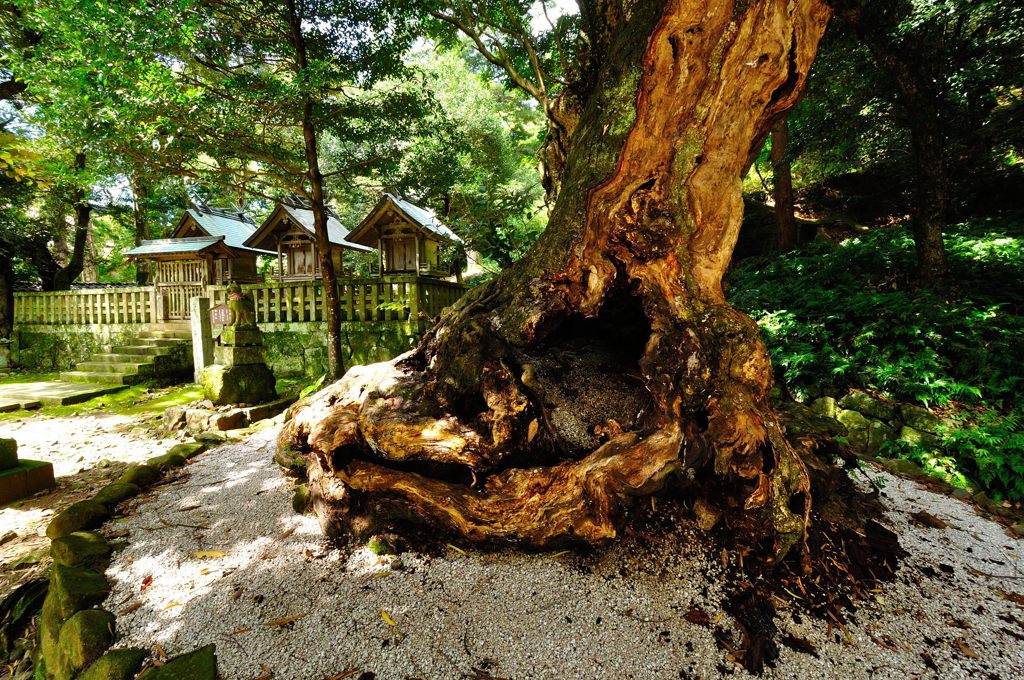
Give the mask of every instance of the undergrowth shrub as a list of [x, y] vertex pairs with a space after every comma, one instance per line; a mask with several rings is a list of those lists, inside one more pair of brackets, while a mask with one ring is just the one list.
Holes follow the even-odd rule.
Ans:
[[962, 421], [962, 427], [941, 434], [942, 452], [902, 446], [901, 454], [932, 470], [947, 469], [949, 461], [998, 498], [1024, 499], [1024, 418], [1018, 404], [1024, 381], [1024, 214], [978, 219], [952, 226], [945, 236], [950, 268], [949, 287], [943, 294], [916, 286], [913, 274], [916, 264], [909, 225], [878, 229], [838, 244], [814, 242], [786, 255], [754, 258], [740, 262], [731, 275], [730, 301], [759, 322], [778, 378], [793, 394], [815, 394], [828, 385], [843, 390], [853, 387], [864, 388], [898, 400], [949, 408]]

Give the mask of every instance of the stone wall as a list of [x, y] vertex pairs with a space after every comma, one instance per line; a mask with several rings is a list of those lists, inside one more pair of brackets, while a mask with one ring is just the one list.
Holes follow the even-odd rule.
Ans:
[[[72, 369], [77, 363], [89, 360], [91, 354], [106, 352], [110, 346], [124, 344], [145, 329], [146, 325], [130, 324], [96, 325], [16, 325], [13, 333], [12, 358], [18, 368], [37, 371], [56, 371]], [[300, 323], [264, 323], [259, 326], [264, 333], [265, 359], [276, 375], [302, 374], [315, 378], [326, 372], [326, 324], [322, 322]], [[388, 360], [414, 347], [420, 336], [419, 324], [393, 321], [347, 322], [341, 324], [342, 342], [345, 366]]]
[[11, 351], [13, 364], [19, 368], [36, 371], [58, 371], [72, 369], [77, 363], [89, 360], [92, 354], [107, 352], [111, 345], [123, 345], [147, 328], [145, 324], [48, 325], [19, 325], [14, 327]]
[[[259, 325], [264, 334], [265, 360], [276, 375], [301, 374], [315, 378], [326, 372], [326, 324], [322, 322], [303, 323], [264, 323]], [[379, 321], [375, 322], [345, 322], [341, 324], [343, 359], [346, 367], [388, 360], [414, 347], [420, 336], [418, 324], [396, 321]]]

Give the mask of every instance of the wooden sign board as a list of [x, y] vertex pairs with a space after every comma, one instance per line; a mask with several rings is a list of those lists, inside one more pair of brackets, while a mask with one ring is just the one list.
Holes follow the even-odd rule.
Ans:
[[211, 325], [228, 325], [230, 322], [231, 313], [227, 304], [222, 304], [214, 306], [210, 310], [210, 315]]

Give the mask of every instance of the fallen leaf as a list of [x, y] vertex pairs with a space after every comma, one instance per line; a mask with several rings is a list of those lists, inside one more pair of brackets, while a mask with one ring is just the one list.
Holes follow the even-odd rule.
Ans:
[[194, 554], [195, 558], [199, 559], [208, 558], [220, 558], [225, 556], [227, 554], [223, 551], [217, 550], [206, 550], [204, 551], [198, 551]]
[[948, 527], [947, 523], [934, 515], [922, 510], [911, 514], [910, 516], [915, 523], [922, 526], [938, 529], [944, 529]]
[[973, 659], [977, 659], [979, 658], [975, 652], [971, 649], [964, 638], [958, 638], [954, 641], [959, 650], [966, 656]]
[[534, 419], [529, 422], [527, 435], [528, 443], [532, 443], [538, 432], [539, 428], [538, 420]]
[[154, 643], [154, 649], [158, 657], [164, 659], [168, 658], [168, 654], [159, 643]]
[[1004, 591], [1000, 589], [993, 589], [994, 592], [1002, 598], [1015, 603], [1024, 607], [1024, 595], [1017, 593]]
[[208, 568], [204, 568], [199, 571], [200, 575], [205, 575], [209, 574], [212, 570]]
[[146, 575], [143, 580], [140, 588], [140, 592], [144, 592], [153, 583], [153, 579], [152, 575]]
[[139, 609], [143, 605], [143, 601], [140, 599], [135, 601], [131, 604], [119, 612], [119, 615], [126, 615], [131, 613]]
[[939, 668], [932, 657], [928, 652], [921, 652], [920, 656], [926, 667], [931, 670], [938, 672]]
[[262, 663], [260, 663], [261, 671], [262, 671], [261, 675], [257, 676], [254, 680], [271, 680], [274, 676], [273, 671], [269, 667]]
[[385, 611], [381, 609], [381, 616], [385, 623], [393, 627], [397, 626], [397, 624], [389, 614]]
[[707, 613], [700, 609], [695, 607], [686, 612], [685, 617], [688, 622], [700, 625], [708, 625], [710, 622], [710, 618]]
[[297, 527], [293, 526], [283, 531], [279, 536], [279, 540], [283, 540], [287, 538], [293, 534]]
[[181, 602], [174, 601], [163, 608], [164, 610], [168, 610], [177, 607], [183, 606]]
[[466, 551], [452, 544], [448, 543], [446, 545], [453, 550], [462, 555], [467, 555]]
[[268, 622], [264, 625], [271, 626], [283, 626], [296, 621], [303, 618], [309, 614], [303, 613]]
[[242, 626], [235, 629], [232, 634], [236, 634], [234, 635], [250, 632], [254, 629], [248, 626]]

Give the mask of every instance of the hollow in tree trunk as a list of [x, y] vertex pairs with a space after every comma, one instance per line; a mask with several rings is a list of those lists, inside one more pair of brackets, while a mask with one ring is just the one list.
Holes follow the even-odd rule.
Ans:
[[740, 227], [742, 208], [740, 177], [753, 146], [797, 100], [831, 11], [823, 0], [758, 0], [743, 3], [670, 1], [632, 4], [581, 3], [590, 50], [577, 122], [567, 133], [566, 155], [548, 228], [528, 255], [487, 285], [476, 288], [445, 312], [414, 351], [390, 362], [352, 369], [343, 379], [293, 409], [279, 440], [279, 455], [303, 456], [314, 508], [327, 532], [363, 535], [404, 521], [427, 523], [474, 540], [542, 546], [575, 541], [597, 543], [616, 537], [630, 499], [658, 491], [672, 476], [687, 480], [714, 505], [738, 509], [730, 529], [767, 541], [777, 556], [802, 539], [810, 503], [808, 470], [787, 440], [767, 400], [773, 373], [756, 325], [726, 303], [721, 284]]

